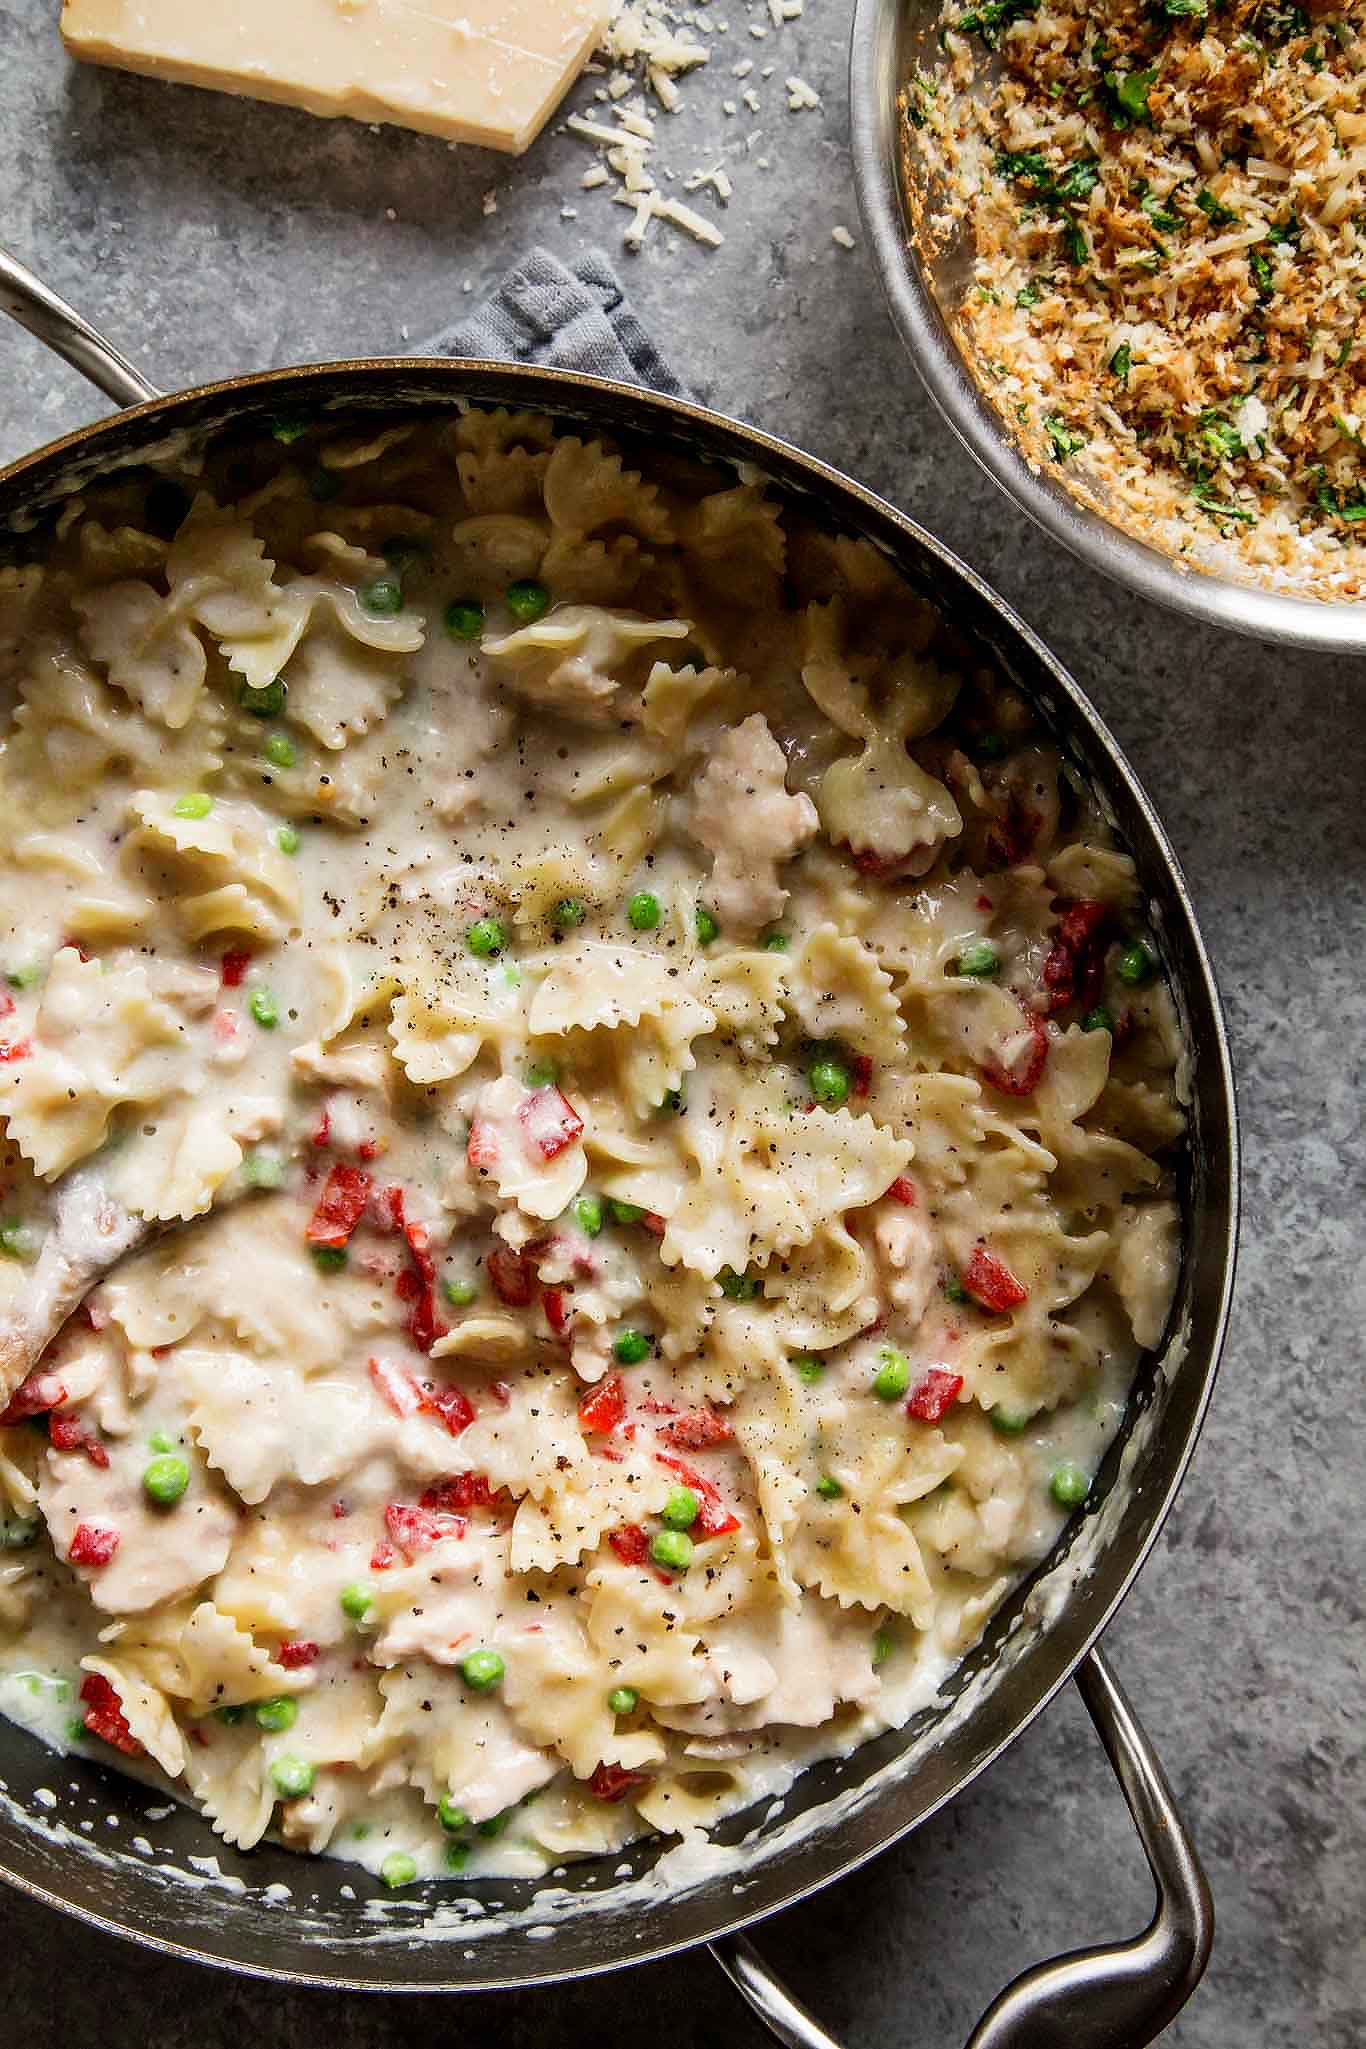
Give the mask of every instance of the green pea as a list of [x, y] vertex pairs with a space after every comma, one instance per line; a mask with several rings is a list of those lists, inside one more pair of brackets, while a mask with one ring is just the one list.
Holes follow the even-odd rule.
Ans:
[[510, 1807], [479, 1823], [477, 1831], [482, 1838], [494, 1839], [506, 1831], [512, 1819], [514, 1809]]
[[990, 1420], [993, 1428], [1000, 1434], [1007, 1436], [1015, 1436], [1024, 1432], [1032, 1420], [1032, 1415], [1030, 1411], [997, 1404], [990, 1412]]
[[294, 745], [284, 733], [272, 733], [266, 737], [263, 751], [266, 759], [274, 766], [285, 770], [295, 765], [296, 751]]
[[5, 979], [9, 987], [17, 991], [22, 991], [34, 986], [40, 981], [43, 970], [38, 964], [29, 963], [6, 972]]
[[1049, 1479], [1049, 1491], [1054, 1501], [1061, 1507], [1070, 1509], [1082, 1505], [1089, 1491], [1089, 1480], [1081, 1466], [1075, 1461], [1065, 1460], [1053, 1469]]
[[542, 1055], [534, 1058], [527, 1063], [524, 1077], [527, 1088], [537, 1089], [553, 1085], [558, 1081], [559, 1073], [558, 1063], [550, 1056]]
[[259, 989], [252, 992], [248, 1005], [251, 1016], [262, 1029], [272, 1030], [278, 1025], [280, 1013], [277, 1000], [269, 990]]
[[372, 1826], [369, 1822], [361, 1821], [354, 1824], [350, 1831], [351, 1837], [356, 1840], [365, 1840], [372, 1832]]
[[771, 927], [761, 937], [759, 943], [762, 950], [773, 951], [787, 951], [790, 945], [789, 935], [777, 927]]
[[587, 915], [587, 906], [583, 899], [575, 897], [567, 897], [558, 901], [551, 911], [550, 920], [555, 929], [565, 931], [576, 928], [584, 923]]
[[258, 718], [276, 717], [283, 709], [286, 696], [286, 686], [282, 678], [277, 677], [269, 683], [258, 688], [244, 682], [238, 688], [238, 703], [243, 710]]
[[66, 1725], [66, 1737], [68, 1742], [75, 1743], [84, 1742], [90, 1733], [86, 1728], [83, 1719], [77, 1717], [69, 1720]]
[[817, 1480], [815, 1488], [817, 1495], [826, 1500], [834, 1500], [842, 1498], [845, 1490], [839, 1481], [831, 1475], [823, 1475]]
[[0, 1255], [13, 1260], [26, 1261], [32, 1259], [38, 1251], [38, 1240], [28, 1226], [18, 1221], [9, 1221], [0, 1226]]
[[398, 1889], [411, 1883], [417, 1877], [417, 1865], [412, 1856], [403, 1852], [395, 1851], [387, 1854], [380, 1866], [380, 1878], [389, 1889]]
[[343, 487], [341, 476], [320, 464], [311, 473], [308, 481], [310, 493], [315, 502], [328, 502], [339, 496]]
[[449, 636], [458, 641], [470, 641], [479, 637], [484, 627], [485, 613], [483, 605], [474, 599], [457, 599], [448, 604], [444, 613], [444, 625]]
[[626, 1327], [618, 1334], [612, 1345], [613, 1357], [624, 1366], [638, 1364], [649, 1355], [652, 1348], [650, 1337], [635, 1327]]
[[1151, 979], [1156, 970], [1156, 961], [1147, 946], [1140, 941], [1135, 941], [1123, 949], [1115, 963], [1115, 971], [1119, 979], [1128, 986], [1139, 986]]
[[242, 1163], [243, 1178], [249, 1186], [270, 1190], [279, 1188], [283, 1183], [285, 1176], [285, 1164], [278, 1154], [257, 1148], [246, 1154]]
[[357, 592], [358, 601], [362, 609], [373, 616], [382, 617], [392, 617], [401, 612], [403, 605], [402, 585], [396, 576], [378, 575], [360, 586]]
[[482, 1692], [490, 1690], [501, 1681], [505, 1673], [505, 1662], [499, 1653], [489, 1649], [481, 1648], [468, 1653], [460, 1664], [460, 1670], [465, 1683], [474, 1690]]
[[254, 1709], [254, 1720], [261, 1729], [274, 1733], [284, 1732], [293, 1726], [298, 1717], [299, 1709], [297, 1701], [289, 1696], [275, 1696], [257, 1703]]
[[446, 1277], [443, 1281], [443, 1292], [448, 1302], [454, 1307], [466, 1307], [477, 1298], [478, 1290], [474, 1282], [466, 1278]]
[[527, 625], [537, 622], [548, 610], [551, 602], [550, 593], [544, 584], [532, 579], [521, 579], [510, 584], [505, 591], [504, 600], [508, 609], [520, 624]]
[[669, 1570], [684, 1571], [691, 1565], [694, 1553], [694, 1545], [692, 1539], [680, 1530], [665, 1528], [655, 1533], [650, 1544], [650, 1553], [655, 1563]]
[[371, 1618], [375, 1605], [374, 1590], [365, 1583], [351, 1582], [343, 1588], [339, 1596], [339, 1604], [346, 1618], [362, 1626]]
[[888, 1402], [897, 1400], [908, 1391], [910, 1377], [910, 1364], [904, 1353], [889, 1345], [879, 1348], [879, 1369], [872, 1383], [872, 1390], [877, 1397]]
[[1081, 1029], [1086, 1032], [1102, 1030], [1113, 1034], [1115, 1028], [1113, 1016], [1107, 1007], [1100, 1005], [1088, 1011], [1081, 1020]]
[[449, 1794], [443, 1794], [438, 1802], [437, 1813], [441, 1827], [448, 1832], [456, 1833], [469, 1827], [470, 1823], [468, 1814], [451, 1800]]
[[808, 1085], [817, 1101], [827, 1107], [839, 1107], [847, 1101], [850, 1092], [851, 1080], [848, 1068], [841, 1061], [825, 1058], [813, 1062], [807, 1073]]
[[601, 1199], [591, 1195], [585, 1195], [578, 1198], [573, 1207], [573, 1215], [580, 1229], [590, 1238], [598, 1236], [604, 1227], [604, 1207]]
[[759, 1277], [748, 1272], [736, 1273], [731, 1267], [723, 1267], [717, 1277], [723, 1293], [729, 1300], [746, 1301], [755, 1299], [760, 1294], [761, 1282]]
[[216, 1719], [225, 1726], [235, 1726], [241, 1723], [246, 1717], [248, 1710], [246, 1704], [231, 1704], [219, 1707], [214, 1711]]
[[895, 1647], [895, 1639], [891, 1631], [881, 1628], [874, 1634], [871, 1661], [874, 1669], [880, 1668], [890, 1657]]
[[201, 820], [207, 817], [213, 809], [213, 797], [204, 792], [191, 792], [182, 796], [175, 801], [172, 808], [175, 816], [185, 820]]
[[967, 1299], [967, 1292], [961, 1277], [957, 1273], [951, 1272], [946, 1276], [943, 1286], [944, 1296], [950, 1301], [956, 1303], [964, 1303]]
[[445, 1845], [444, 1860], [447, 1868], [454, 1872], [462, 1871], [468, 1862], [470, 1854], [470, 1845], [464, 1841], [452, 1840]]
[[308, 430], [308, 422], [297, 418], [280, 417], [273, 422], [271, 428], [272, 436], [283, 445], [289, 445], [303, 436]]
[[652, 893], [643, 891], [632, 895], [627, 904], [627, 918], [632, 928], [638, 931], [653, 931], [660, 922], [661, 911], [658, 900]]
[[1000, 972], [1001, 964], [1000, 958], [994, 947], [984, 940], [979, 940], [966, 947], [958, 959], [958, 972], [960, 976], [978, 979], [992, 978]]
[[269, 1775], [278, 1793], [286, 1799], [302, 1797], [312, 1789], [315, 1773], [312, 1765], [297, 1757], [286, 1755], [275, 1758], [270, 1764]]
[[645, 1213], [640, 1206], [615, 1199], [608, 1199], [608, 1209], [613, 1221], [620, 1225], [630, 1225], [639, 1222]]
[[348, 1265], [349, 1255], [347, 1247], [315, 1246], [310, 1248], [312, 1257], [316, 1267], [322, 1272], [337, 1272], [342, 1270]]
[[670, 1529], [680, 1531], [691, 1528], [701, 1511], [701, 1498], [692, 1487], [681, 1485], [672, 1489], [660, 1512], [661, 1519]]
[[694, 917], [696, 937], [699, 943], [704, 946], [710, 945], [719, 936], [720, 928], [712, 912], [700, 904], [696, 907]]
[[188, 1462], [180, 1455], [169, 1452], [157, 1455], [145, 1468], [142, 1478], [143, 1488], [150, 1499], [163, 1506], [174, 1505], [184, 1494], [189, 1484], [190, 1470]]
[[39, 1518], [15, 1517], [0, 1520], [0, 1546], [8, 1550], [25, 1549], [35, 1544], [41, 1525]]
[[823, 1362], [811, 1354], [801, 1354], [793, 1356], [791, 1363], [799, 1379], [806, 1384], [811, 1385], [818, 1383], [823, 1376], [825, 1369]]
[[615, 1715], [624, 1715], [632, 1713], [638, 1705], [639, 1695], [636, 1689], [628, 1686], [614, 1688], [607, 1696], [607, 1708]]
[[419, 536], [405, 533], [396, 533], [381, 543], [380, 552], [386, 562], [399, 576], [424, 562], [430, 554], [430, 547], [426, 540]]
[[275, 844], [282, 853], [292, 856], [298, 852], [301, 844], [301, 836], [297, 828], [287, 823], [279, 827], [275, 835]]
[[506, 937], [503, 925], [497, 918], [486, 916], [475, 921], [466, 929], [465, 939], [468, 950], [478, 958], [495, 959], [500, 955], [506, 943]]

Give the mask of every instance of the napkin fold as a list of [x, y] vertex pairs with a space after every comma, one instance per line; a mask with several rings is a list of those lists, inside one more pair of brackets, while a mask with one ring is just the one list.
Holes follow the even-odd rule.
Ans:
[[420, 343], [418, 353], [456, 358], [483, 357], [589, 373], [682, 396], [686, 389], [633, 310], [617, 277], [603, 252], [593, 249], [569, 268], [539, 245], [504, 276], [491, 294], [458, 323]]

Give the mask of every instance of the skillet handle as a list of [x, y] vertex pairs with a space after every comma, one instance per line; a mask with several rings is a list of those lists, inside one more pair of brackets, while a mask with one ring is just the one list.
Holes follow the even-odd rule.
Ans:
[[[1141, 2049], [1166, 2027], [1196, 1988], [1207, 1964], [1213, 1940], [1213, 1907], [1207, 1881], [1156, 1754], [1103, 1655], [1093, 1649], [1077, 1668], [1076, 1679], [1134, 1820], [1157, 1887], [1157, 1908], [1147, 1931], [1125, 1943], [1069, 1953], [1026, 1971], [1002, 1992], [969, 2038], [967, 2049]], [[745, 1935], [733, 1935], [710, 1944], [712, 1953], [743, 1996], [786, 2049], [841, 2049], [837, 2042], [771, 1972]]]
[[16, 258], [0, 247], [0, 308], [73, 366], [122, 409], [163, 396], [105, 337]]

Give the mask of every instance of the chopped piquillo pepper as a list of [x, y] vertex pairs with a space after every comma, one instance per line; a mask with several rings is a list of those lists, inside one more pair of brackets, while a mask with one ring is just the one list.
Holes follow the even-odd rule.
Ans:
[[384, 1521], [389, 1538], [409, 1563], [447, 1538], [464, 1536], [466, 1526], [463, 1517], [437, 1514], [409, 1504], [389, 1503], [384, 1510]]
[[681, 1460], [656, 1452], [656, 1461], [678, 1475], [681, 1481], [699, 1497], [701, 1505], [696, 1521], [691, 1525], [692, 1534], [698, 1538], [725, 1535], [740, 1527], [740, 1519], [726, 1507], [716, 1486]]
[[75, 1452], [83, 1452], [94, 1466], [101, 1469], [108, 1469], [110, 1462], [108, 1452], [95, 1434], [80, 1422], [75, 1415], [54, 1411], [49, 1414], [48, 1426], [49, 1440], [55, 1450]]
[[606, 1433], [616, 1428], [625, 1414], [626, 1403], [625, 1386], [620, 1376], [614, 1375], [601, 1382], [579, 1403], [578, 1416], [581, 1427], [590, 1433]]
[[588, 1782], [590, 1793], [601, 1801], [614, 1803], [621, 1801], [637, 1788], [649, 1781], [649, 1774], [639, 1770], [630, 1769], [603, 1761], [595, 1769]]
[[1082, 900], [1069, 904], [1061, 915], [1051, 950], [1044, 963], [1043, 982], [1053, 1011], [1076, 1001], [1088, 1009], [1099, 1000], [1103, 979], [1105, 942], [1110, 920], [1109, 906], [1094, 900]]
[[119, 1547], [120, 1535], [117, 1530], [83, 1523], [77, 1524], [71, 1538], [68, 1550], [69, 1561], [74, 1564], [94, 1568], [103, 1567], [111, 1562]]
[[963, 1385], [963, 1376], [936, 1368], [930, 1369], [911, 1395], [906, 1406], [907, 1412], [912, 1418], [928, 1423], [938, 1423], [956, 1402]]
[[992, 1085], [1004, 1093], [1019, 1097], [1032, 1093], [1042, 1076], [1048, 1056], [1050, 1043], [1043, 1019], [1021, 1004], [1022, 1014], [1031, 1035], [1031, 1042], [1021, 1057], [1017, 1056], [1008, 1067], [991, 1055], [982, 1063], [983, 1071]]
[[120, 1697], [105, 1675], [91, 1672], [83, 1675], [79, 1698], [86, 1704], [82, 1721], [87, 1731], [128, 1756], [141, 1756], [144, 1752], [144, 1745], [133, 1736], [123, 1711]]
[[485, 1263], [490, 1282], [499, 1300], [509, 1307], [526, 1307], [531, 1303], [535, 1291], [536, 1277], [530, 1261], [512, 1248], [499, 1246], [488, 1253]]
[[659, 1427], [657, 1434], [661, 1440], [679, 1449], [702, 1450], [730, 1440], [733, 1436], [733, 1429], [728, 1419], [708, 1404], [701, 1408], [684, 1414]]
[[608, 1542], [615, 1554], [623, 1563], [633, 1566], [643, 1565], [648, 1557], [649, 1541], [646, 1533], [642, 1526], [631, 1524], [609, 1533]]
[[11, 1427], [39, 1414], [55, 1409], [67, 1400], [66, 1389], [56, 1375], [40, 1367], [30, 1373], [15, 1391], [7, 1407], [0, 1415], [0, 1427]]
[[583, 1120], [559, 1088], [552, 1084], [535, 1090], [524, 1098], [518, 1113], [529, 1147], [547, 1161], [555, 1159], [581, 1136], [584, 1128]]
[[361, 1169], [342, 1164], [332, 1166], [306, 1231], [308, 1244], [344, 1248], [364, 1213], [373, 1187], [373, 1177]]
[[304, 1669], [317, 1662], [321, 1649], [317, 1642], [309, 1640], [294, 1640], [282, 1643], [277, 1653], [277, 1662], [286, 1670]]
[[1028, 1298], [1028, 1291], [1006, 1265], [982, 1245], [976, 1245], [961, 1278], [967, 1294], [982, 1307], [995, 1312], [1007, 1312], [1022, 1305]]

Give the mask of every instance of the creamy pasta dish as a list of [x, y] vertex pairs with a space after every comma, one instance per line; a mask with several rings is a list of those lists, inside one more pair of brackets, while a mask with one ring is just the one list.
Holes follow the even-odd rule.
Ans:
[[0, 1367], [9, 1372], [0, 1424], [0, 1709], [55, 1741], [172, 1784], [235, 1847], [275, 1836], [365, 1862], [391, 1887], [450, 1873], [519, 1872], [708, 1824], [925, 1702], [1086, 1494], [1143, 1350], [1161, 1340], [1178, 1264], [1176, 1027], [1129, 859], [1029, 708], [867, 542], [815, 532], [759, 484], [699, 463], [649, 461], [526, 414], [473, 410], [388, 424], [279, 420], [272, 436], [118, 476], [75, 499], [0, 579], [6, 731], [0, 756]]

